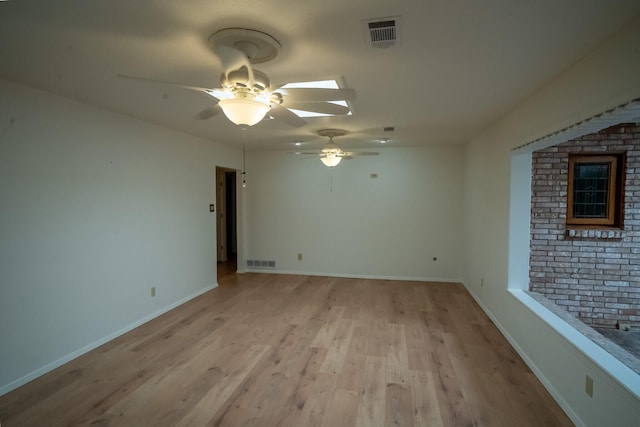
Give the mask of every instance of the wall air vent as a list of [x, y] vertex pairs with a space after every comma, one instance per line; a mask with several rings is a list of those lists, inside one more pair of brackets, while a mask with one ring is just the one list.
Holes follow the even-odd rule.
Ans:
[[374, 48], [387, 48], [395, 45], [398, 40], [398, 31], [399, 17], [388, 17], [386, 18], [379, 18], [366, 21], [367, 39], [370, 46]]
[[246, 261], [248, 269], [258, 269], [256, 270], [265, 269], [275, 269], [277, 263], [273, 260], [251, 260], [247, 259]]

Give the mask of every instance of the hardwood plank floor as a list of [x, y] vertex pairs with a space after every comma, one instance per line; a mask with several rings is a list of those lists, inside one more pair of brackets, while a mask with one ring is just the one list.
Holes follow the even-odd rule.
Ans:
[[462, 286], [449, 284], [265, 274], [227, 274], [219, 277], [219, 287], [0, 398], [0, 421], [3, 426], [349, 426], [571, 426], [571, 422]]

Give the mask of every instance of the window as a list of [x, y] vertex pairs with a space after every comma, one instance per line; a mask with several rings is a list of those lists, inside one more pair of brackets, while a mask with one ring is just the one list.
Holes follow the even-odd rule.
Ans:
[[578, 155], [570, 155], [568, 173], [568, 191], [567, 224], [589, 226], [621, 227], [622, 221], [622, 195], [624, 160], [624, 154], [580, 154]]

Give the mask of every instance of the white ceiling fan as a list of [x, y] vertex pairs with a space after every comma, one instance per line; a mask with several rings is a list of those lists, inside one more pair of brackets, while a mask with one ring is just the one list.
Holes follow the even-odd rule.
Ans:
[[209, 38], [209, 45], [220, 60], [223, 68], [219, 88], [211, 88], [125, 75], [119, 77], [141, 81], [164, 84], [205, 93], [215, 99], [214, 104], [196, 114], [196, 119], [209, 119], [222, 111], [233, 123], [244, 126], [251, 126], [259, 122], [267, 115], [295, 127], [304, 126], [307, 122], [289, 109], [309, 111], [326, 115], [340, 115], [349, 114], [351, 110], [347, 103], [355, 99], [356, 95], [354, 89], [336, 88], [290, 87], [286, 84], [272, 86], [268, 77], [265, 73], [253, 68], [252, 64], [267, 62], [273, 59], [278, 55], [281, 45], [275, 38], [261, 31], [242, 28], [226, 28], [213, 33]]
[[340, 163], [342, 159], [349, 160], [356, 156], [365, 156], [378, 155], [378, 152], [344, 151], [333, 141], [333, 138], [343, 136], [349, 133], [345, 130], [339, 129], [322, 129], [317, 131], [318, 136], [328, 137], [330, 141], [323, 145], [322, 149], [315, 151], [294, 152], [291, 154], [310, 155], [318, 155], [323, 164], [328, 167], [335, 167]]

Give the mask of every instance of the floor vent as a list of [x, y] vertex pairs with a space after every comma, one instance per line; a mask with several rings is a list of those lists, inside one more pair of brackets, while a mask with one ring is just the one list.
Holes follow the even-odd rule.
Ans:
[[248, 268], [259, 269], [274, 269], [276, 266], [276, 262], [273, 260], [249, 260], [249, 258], [246, 262]]
[[398, 39], [398, 17], [390, 17], [388, 18], [379, 18], [372, 20], [366, 21], [367, 37], [370, 46], [374, 48], [387, 48], [395, 45]]

